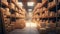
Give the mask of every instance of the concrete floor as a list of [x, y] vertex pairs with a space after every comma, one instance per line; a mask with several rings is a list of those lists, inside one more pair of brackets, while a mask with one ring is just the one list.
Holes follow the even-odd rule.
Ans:
[[29, 24], [27, 21], [26, 27], [23, 29], [17, 29], [9, 33], [10, 34], [39, 34], [39, 33], [35, 26], [37, 26], [32, 24], [35, 24], [30, 22]]

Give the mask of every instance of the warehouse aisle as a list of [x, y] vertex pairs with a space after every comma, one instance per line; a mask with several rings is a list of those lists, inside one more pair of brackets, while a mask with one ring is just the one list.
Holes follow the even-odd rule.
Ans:
[[36, 23], [32, 23], [31, 21], [32, 17], [32, 12], [29, 12], [27, 18], [28, 16], [28, 20], [26, 22], [26, 27], [23, 29], [17, 29], [9, 33], [10, 34], [39, 34], [38, 30], [35, 28], [37, 27]]
[[[26, 27], [24, 29], [16, 29], [16, 30], [14, 30], [14, 31], [10, 32], [10, 34], [39, 34], [38, 30], [36, 29], [36, 27], [35, 27], [36, 25], [33, 25], [34, 23], [32, 23], [28, 21], [26, 22]], [[29, 23], [28, 22], [29, 22]], [[32, 24], [32, 25], [31, 25]]]

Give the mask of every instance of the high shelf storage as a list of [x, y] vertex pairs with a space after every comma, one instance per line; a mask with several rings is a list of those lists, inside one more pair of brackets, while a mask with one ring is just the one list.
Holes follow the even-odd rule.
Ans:
[[[0, 5], [0, 11], [2, 15], [3, 20], [2, 18], [2, 20], [4, 25], [2, 26], [4, 27], [6, 32], [9, 32], [13, 30], [18, 28], [21, 29], [25, 27], [26, 18], [25, 20], [26, 14], [26, 10], [23, 8], [19, 7], [17, 3], [18, 3], [18, 0], [1, 0]], [[21, 27], [20, 28], [20, 26], [21, 26]]]
[[43, 31], [44, 33], [45, 34], [45, 32], [49, 31], [53, 31], [52, 30], [56, 32], [59, 32], [60, 32], [59, 29], [60, 31], [60, 27], [59, 24], [60, 26], [59, 20], [60, 22], [60, 15], [59, 17], [60, 13], [59, 15], [60, 11], [60, 6], [59, 8], [60, 4], [60, 1], [58, 0], [59, 1], [55, 0], [42, 0], [42, 2], [38, 3], [37, 4], [34, 9], [33, 12], [32, 21], [36, 23], [37, 23], [37, 29], [41, 31], [41, 30], [45, 30]]

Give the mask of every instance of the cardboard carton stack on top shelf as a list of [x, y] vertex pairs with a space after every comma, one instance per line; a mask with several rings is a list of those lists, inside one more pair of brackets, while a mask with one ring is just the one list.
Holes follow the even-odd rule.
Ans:
[[[25, 20], [25, 17], [26, 17], [26, 10], [25, 9], [18, 6], [17, 2], [18, 3], [18, 0], [1, 0], [0, 6], [1, 5], [1, 8], [0, 9], [2, 13], [3, 16], [3, 19], [2, 19], [4, 23], [3, 24], [5, 25], [3, 27], [5, 27], [6, 30], [6, 32], [8, 32], [11, 31], [17, 28], [16, 27], [19, 27], [19, 29], [21, 29], [25, 27], [25, 22], [26, 20]], [[21, 27], [19, 27], [20, 25]], [[19, 25], [19, 26], [16, 26]], [[18, 24], [16, 25], [16, 24]], [[19, 21], [18, 20], [19, 20]], [[22, 25], [21, 25], [22, 24]]]

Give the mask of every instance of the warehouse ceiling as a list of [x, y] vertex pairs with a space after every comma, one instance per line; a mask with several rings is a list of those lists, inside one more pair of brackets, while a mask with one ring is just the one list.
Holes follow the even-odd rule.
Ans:
[[35, 3], [42, 1], [40, 0], [18, 0], [20, 3], [28, 12], [33, 10], [35, 5], [37, 4]]

